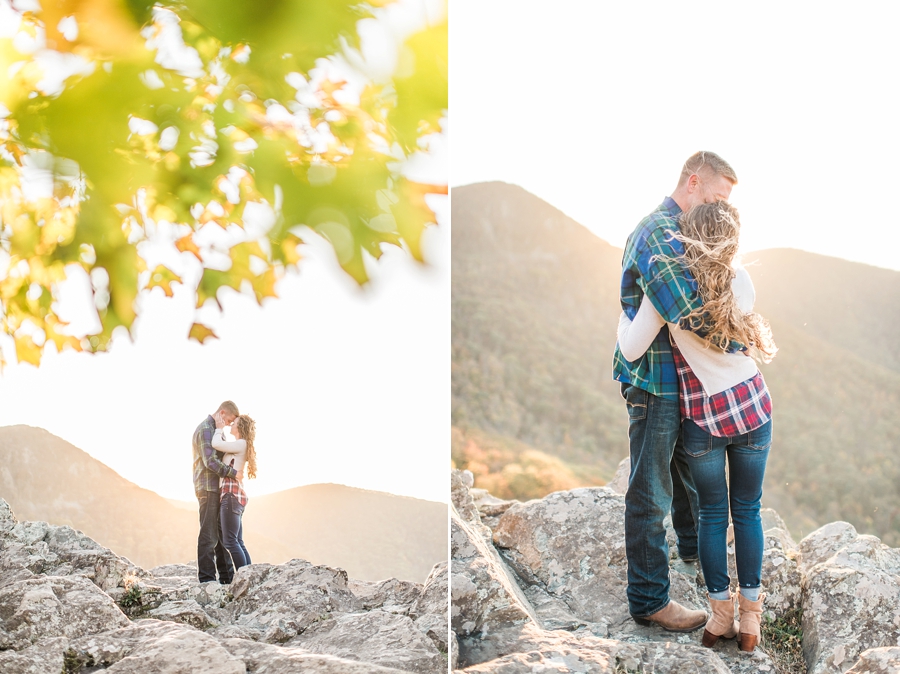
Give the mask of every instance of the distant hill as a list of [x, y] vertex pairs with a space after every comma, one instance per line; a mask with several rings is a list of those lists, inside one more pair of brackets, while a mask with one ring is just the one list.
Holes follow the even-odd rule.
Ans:
[[[196, 504], [171, 501], [130, 482], [83, 451], [44, 430], [27, 426], [0, 427], [0, 497], [6, 500], [21, 519], [69, 525], [143, 567], [195, 560], [198, 528]], [[295, 557], [346, 569], [352, 578], [377, 580], [390, 577], [423, 582], [434, 564], [447, 558], [447, 506], [437, 503], [337, 485], [312, 485], [252, 498], [244, 517], [245, 541], [255, 562], [282, 563]]]
[[[622, 250], [605, 242], [555, 208], [517, 186], [493, 182], [452, 188], [452, 411], [454, 463], [471, 468], [496, 495], [530, 497], [579, 484], [600, 484], [611, 478], [616, 465], [627, 453], [627, 419], [617, 384], [611, 380], [611, 363], [619, 309], [618, 294]], [[781, 351], [773, 363], [762, 368], [776, 404], [775, 441], [768, 467], [763, 503], [779, 510], [797, 536], [823, 523], [841, 518], [895, 546], [900, 544], [900, 426], [897, 411], [900, 399], [900, 273], [786, 248], [746, 255], [757, 290], [757, 309], [770, 320]], [[635, 224], [644, 213], [635, 212]]]

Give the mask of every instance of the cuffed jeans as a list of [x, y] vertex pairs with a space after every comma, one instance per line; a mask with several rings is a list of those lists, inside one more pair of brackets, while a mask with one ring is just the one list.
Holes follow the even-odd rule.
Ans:
[[232, 581], [234, 570], [231, 559], [221, 542], [219, 534], [220, 529], [219, 514], [219, 491], [205, 491], [197, 494], [199, 504], [200, 524], [197, 555], [198, 573], [199, 583], [216, 581], [218, 572], [218, 581], [222, 584], [228, 584]]
[[[683, 433], [685, 449], [699, 497], [699, 556], [708, 592], [719, 592], [730, 588], [727, 559], [727, 532], [730, 508], [734, 531], [735, 554], [739, 585], [748, 588], [759, 588], [764, 542], [760, 513], [760, 505], [764, 475], [772, 438], [772, 421], [749, 433], [735, 437], [717, 437], [710, 434], [690, 420], [685, 420]], [[726, 455], [729, 479], [726, 481]]]
[[679, 554], [683, 557], [696, 556], [697, 549], [696, 515], [698, 511], [697, 497], [681, 440], [681, 420], [679, 402], [662, 398], [629, 384], [622, 384], [622, 393], [628, 407], [631, 472], [625, 499], [625, 543], [628, 572], [627, 594], [630, 613], [637, 618], [646, 617], [664, 608], [669, 602], [669, 554], [663, 522], [665, 515], [671, 512], [673, 526], [678, 537]]
[[242, 515], [244, 508], [239, 502], [235, 494], [225, 493], [222, 497], [220, 504], [220, 517], [222, 540], [225, 548], [230, 555], [236, 570], [251, 563], [251, 559], [242, 539]]

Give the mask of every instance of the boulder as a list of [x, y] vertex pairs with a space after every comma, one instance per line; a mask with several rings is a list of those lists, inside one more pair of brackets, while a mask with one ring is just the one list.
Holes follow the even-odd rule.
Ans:
[[440, 652], [446, 655], [449, 650], [449, 570], [447, 562], [441, 562], [433, 567], [418, 597], [409, 610], [409, 617], [415, 621], [416, 628], [428, 636]]
[[[544, 498], [513, 506], [502, 516], [493, 537], [494, 542], [519, 578], [526, 584], [536, 586], [556, 601], [553, 611], [561, 611], [565, 606], [572, 616], [585, 623], [616, 625], [632, 623], [626, 599], [627, 571], [624, 540], [624, 497], [605, 487], [577, 489], [553, 493]], [[676, 571], [670, 570], [671, 597], [686, 606], [699, 608], [703, 605], [692, 579]]]
[[283, 647], [237, 638], [230, 638], [222, 640], [222, 645], [235, 657], [245, 664], [247, 674], [294, 674], [298, 672], [314, 672], [318, 674], [402, 674], [402, 670], [393, 669], [370, 663], [363, 663], [324, 654], [315, 654], [299, 648]]
[[216, 627], [217, 623], [210, 617], [196, 601], [192, 600], [165, 601], [147, 613], [148, 617], [160, 620], [186, 624], [200, 630]]
[[900, 549], [890, 549], [873, 536], [858, 535], [853, 527], [846, 523], [831, 523], [810, 534], [800, 542], [801, 555], [803, 624], [803, 650], [810, 674], [847, 671], [866, 650], [900, 643]]
[[411, 605], [415, 603], [421, 595], [423, 588], [421, 584], [392, 578], [381, 581], [372, 581], [348, 580], [348, 587], [355, 600], [355, 605], [358, 610], [366, 610], [379, 609], [390, 612], [405, 614], [409, 612]]
[[64, 576], [79, 575], [87, 578], [104, 591], [124, 586], [126, 579], [142, 576], [145, 572], [125, 558], [117, 555], [71, 527], [50, 525], [44, 522], [17, 522], [5, 501], [0, 500], [0, 543], [2, 547], [0, 554], [0, 585], [15, 580], [22, 580], [35, 575], [47, 575]]
[[365, 613], [340, 616], [313, 624], [302, 633], [287, 643], [287, 647], [300, 647], [310, 652], [328, 654], [349, 660], [355, 660], [422, 674], [443, 674], [447, 669], [447, 661], [428, 637], [419, 630], [408, 616], [395, 614], [376, 609]]
[[64, 671], [64, 655], [68, 645], [68, 639], [64, 637], [51, 637], [40, 641], [32, 646], [19, 651], [8, 650], [0, 652], [0, 671], [4, 674], [59, 674]]
[[900, 646], [885, 647], [870, 649], [862, 653], [859, 659], [851, 669], [847, 670], [847, 674], [895, 674], [900, 671]]
[[128, 625], [128, 619], [110, 597], [83, 576], [36, 576], [30, 579], [17, 581], [0, 588], [0, 650], [23, 650], [48, 637], [64, 637], [71, 639]]
[[624, 495], [627, 490], [629, 482], [631, 465], [630, 462], [630, 457], [626, 457], [619, 462], [617, 469], [613, 478], [606, 486], [615, 493]]
[[188, 626], [143, 618], [124, 628], [109, 631], [71, 641], [65, 655], [68, 673], [93, 672], [98, 666], [104, 673], [115, 674], [182, 674], [187, 671], [193, 674], [246, 674], [247, 668], [244, 662], [230, 653], [221, 643], [211, 636]]
[[568, 632], [542, 630], [533, 625], [525, 625], [519, 629], [513, 650], [508, 654], [472, 665], [461, 670], [468, 673], [517, 674], [524, 672], [612, 674], [622, 672], [661, 672], [681, 674], [732, 674], [730, 670], [713, 649], [706, 649], [697, 645], [672, 642], [631, 643], [582, 635], [574, 635]]
[[326, 620], [336, 613], [348, 613], [353, 611], [357, 600], [348, 587], [348, 579], [345, 570], [315, 565], [303, 560], [295, 559], [282, 565], [254, 564], [243, 567], [237, 571], [230, 588], [233, 599], [226, 607], [228, 621], [247, 630], [261, 640], [271, 643], [283, 643], [303, 632], [315, 622]]
[[511, 653], [503, 631], [529, 623], [536, 623], [537, 619], [527, 600], [493, 546], [460, 517], [455, 508], [451, 508], [451, 626], [459, 641], [459, 662], [464, 666], [481, 662], [476, 658], [490, 659]]
[[520, 502], [516, 500], [505, 500], [497, 498], [492, 495], [484, 489], [479, 489], [473, 488], [468, 490], [472, 498], [473, 503], [478, 511], [482, 523], [492, 530], [496, 527], [500, 517], [513, 505]]

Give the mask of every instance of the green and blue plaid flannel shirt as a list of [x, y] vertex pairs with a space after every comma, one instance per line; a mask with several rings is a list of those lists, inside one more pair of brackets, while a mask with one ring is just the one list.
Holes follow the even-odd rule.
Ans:
[[193, 480], [196, 494], [200, 495], [204, 492], [219, 492], [219, 477], [235, 477], [237, 473], [233, 467], [225, 464], [221, 460], [222, 455], [213, 448], [211, 443], [216, 427], [213, 416], [208, 416], [197, 428], [193, 436]]
[[[659, 207], [641, 221], [629, 237], [624, 252], [620, 299], [623, 311], [633, 320], [639, 308], [643, 295], [647, 295], [656, 309], [667, 323], [680, 323], [688, 314], [703, 306], [697, 283], [679, 260], [684, 254], [683, 244], [672, 235], [679, 231], [677, 219], [682, 210], [671, 197], [667, 197]], [[618, 381], [631, 384], [660, 397], [673, 400], [679, 400], [679, 383], [671, 348], [668, 328], [664, 326], [645, 354], [633, 363], [626, 361], [617, 343], [613, 363], [613, 378]]]

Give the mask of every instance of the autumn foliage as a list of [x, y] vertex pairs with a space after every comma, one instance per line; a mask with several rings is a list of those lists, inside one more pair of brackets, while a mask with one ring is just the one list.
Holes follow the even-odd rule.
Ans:
[[[14, 339], [16, 359], [37, 364], [50, 341], [59, 350], [105, 351], [117, 327], [131, 330], [139, 310], [139, 293], [157, 288], [170, 297], [179, 283], [195, 291], [197, 307], [220, 301], [223, 287], [251, 295], [259, 302], [276, 295], [277, 280], [301, 262], [304, 240], [311, 230], [329, 241], [342, 268], [359, 283], [367, 282], [367, 260], [379, 258], [385, 245], [400, 246], [421, 261], [421, 234], [436, 219], [425, 196], [446, 193], [446, 186], [415, 183], [403, 174], [403, 164], [413, 153], [427, 151], [427, 136], [440, 130], [447, 106], [447, 17], [432, 18], [397, 42], [392, 68], [365, 58], [359, 28], [392, 10], [388, 1], [278, 0], [262, 4], [215, 0], [190, 0], [170, 6], [141, 0], [47, 0], [39, 11], [26, 11], [1, 0], [0, 43], [0, 329]], [[99, 326], [94, 334], [74, 335], [59, 312], [60, 287], [79, 276], [91, 288]], [[215, 334], [198, 319], [189, 335], [201, 342]]]

